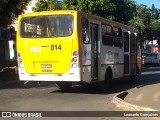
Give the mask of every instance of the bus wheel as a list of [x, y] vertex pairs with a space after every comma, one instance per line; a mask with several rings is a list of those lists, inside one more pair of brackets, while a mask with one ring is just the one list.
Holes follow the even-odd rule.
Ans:
[[66, 90], [70, 88], [71, 88], [72, 84], [71, 82], [56, 82], [57, 87], [62, 90]]

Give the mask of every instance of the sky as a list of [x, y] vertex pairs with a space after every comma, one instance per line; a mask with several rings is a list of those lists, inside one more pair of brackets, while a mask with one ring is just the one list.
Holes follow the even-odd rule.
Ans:
[[160, 0], [134, 0], [138, 3], [136, 4], [143, 4], [147, 5], [147, 7], [151, 8], [152, 4], [154, 4], [157, 9], [160, 9]]

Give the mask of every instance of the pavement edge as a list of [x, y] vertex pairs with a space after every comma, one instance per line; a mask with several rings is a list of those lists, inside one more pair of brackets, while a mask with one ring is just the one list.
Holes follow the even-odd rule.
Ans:
[[148, 107], [140, 106], [129, 103], [124, 101], [125, 97], [130, 93], [126, 91], [124, 91], [120, 93], [115, 95], [112, 100], [112, 103], [116, 105], [115, 106], [124, 110], [131, 111], [157, 111], [159, 110]]

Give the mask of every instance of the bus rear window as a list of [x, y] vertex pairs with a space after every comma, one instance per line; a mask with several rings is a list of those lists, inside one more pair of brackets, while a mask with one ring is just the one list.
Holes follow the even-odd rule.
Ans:
[[66, 36], [70, 36], [72, 34], [73, 30], [73, 16], [71, 15], [51, 15], [49, 16], [41, 16], [27, 17], [22, 19], [21, 22], [20, 28], [20, 33], [21, 37], [33, 38], [36, 37], [53, 37]]

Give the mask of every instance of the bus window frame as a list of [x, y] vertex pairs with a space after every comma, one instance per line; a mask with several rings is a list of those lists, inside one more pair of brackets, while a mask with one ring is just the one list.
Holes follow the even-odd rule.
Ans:
[[[122, 28], [120, 28], [113, 26], [113, 31], [114, 41], [114, 45], [115, 47], [119, 47], [122, 48], [123, 46], [122, 32]], [[116, 28], [116, 32], [115, 30]], [[115, 42], [116, 42], [116, 43], [115, 44]]]
[[[35, 16], [23, 17], [20, 22], [20, 27], [19, 25], [20, 31], [19, 30], [20, 34], [21, 39], [22, 38], [48, 38], [61, 37], [67, 37], [72, 35], [74, 30], [74, 16], [71, 14], [62, 14], [60, 15], [56, 14], [54, 15], [49, 15]], [[37, 33], [36, 36], [37, 37], [33, 37], [34, 35], [32, 32], [33, 35], [28, 37], [29, 36], [26, 36], [22, 35], [22, 29], [23, 28], [24, 29], [25, 26], [21, 27], [23, 26], [22, 25], [22, 21], [27, 18], [38, 17], [43, 17], [56, 16], [66, 16], [64, 15], [68, 15], [72, 16], [72, 27], [71, 25], [72, 29], [71, 31], [73, 31], [68, 35], [61, 35], [57, 36], [59, 35], [53, 35], [49, 36], [45, 35], [47, 36], [43, 36], [39, 35], [39, 37]], [[32, 24], [32, 25], [36, 26], [33, 24]], [[25, 31], [23, 30], [23, 33]], [[32, 23], [27, 23], [30, 24]]]
[[[113, 27], [110, 25], [106, 24], [102, 24], [101, 26], [102, 30], [102, 44], [106, 46], [113, 46], [114, 44], [113, 30]], [[106, 30], [103, 29], [103, 25], [105, 27], [110, 27], [111, 29], [111, 31], [109, 32], [107, 32], [107, 28], [104, 29]], [[107, 43], [108, 42], [105, 42], [108, 40], [108, 41], [112, 41]]]
[[[130, 34], [127, 32], [123, 32], [124, 40], [124, 52], [129, 52], [130, 51], [129, 48], [130, 50], [129, 45], [129, 40], [130, 42], [129, 38]], [[126, 34], [127, 34], [127, 35], [126, 36]], [[127, 42], [126, 43], [126, 41], [127, 41]]]

